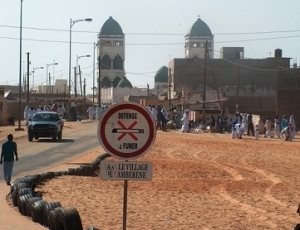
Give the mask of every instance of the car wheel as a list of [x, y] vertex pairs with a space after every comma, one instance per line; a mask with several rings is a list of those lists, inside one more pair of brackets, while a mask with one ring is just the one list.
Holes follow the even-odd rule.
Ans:
[[57, 134], [55, 134], [57, 133], [53, 134], [52, 138], [54, 142], [55, 141], [57, 140]]
[[32, 134], [28, 134], [28, 141], [30, 141], [30, 143], [33, 139], [33, 135]]
[[62, 131], [61, 131], [57, 134], [58, 140], [62, 140]]

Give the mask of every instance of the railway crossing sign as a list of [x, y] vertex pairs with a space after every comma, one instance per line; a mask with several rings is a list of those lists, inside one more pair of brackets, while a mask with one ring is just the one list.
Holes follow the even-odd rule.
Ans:
[[98, 138], [101, 145], [107, 152], [116, 157], [124, 160], [135, 159], [140, 157], [146, 153], [153, 145], [156, 137], [156, 129], [155, 122], [152, 115], [150, 113], [146, 108], [136, 103], [130, 102], [123, 102], [125, 103], [116, 104], [112, 106], [104, 113], [99, 122], [98, 129]]

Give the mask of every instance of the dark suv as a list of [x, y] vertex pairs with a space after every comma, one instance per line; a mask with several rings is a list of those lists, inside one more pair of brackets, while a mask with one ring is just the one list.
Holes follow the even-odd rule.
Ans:
[[64, 122], [63, 120], [59, 118], [58, 114], [55, 112], [44, 111], [42, 112], [37, 112], [30, 121], [28, 127], [28, 140], [32, 142], [33, 138], [38, 139], [41, 137], [51, 137], [54, 141], [63, 139], [62, 138], [62, 133]]

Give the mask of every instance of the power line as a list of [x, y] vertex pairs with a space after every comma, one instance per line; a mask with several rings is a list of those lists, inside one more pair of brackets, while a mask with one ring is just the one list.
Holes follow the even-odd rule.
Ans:
[[[292, 35], [290, 36], [273, 37], [269, 38], [262, 38], [244, 39], [236, 40], [218, 41], [214, 41], [214, 43], [227, 43], [244, 42], [248, 42], [263, 41], [281, 39], [296, 38], [300, 37], [300, 35]], [[183, 41], [178, 43], [126, 43], [126, 46], [167, 46], [180, 45], [184, 45]], [[54, 43], [69, 43], [69, 41], [55, 40], [32, 39], [29, 39], [23, 38], [24, 41], [47, 42]], [[74, 41], [71, 43], [78, 44], [87, 45], [91, 45], [94, 43], [90, 42], [78, 42]], [[19, 38], [13, 37], [5, 37], [1, 36], [0, 39], [6, 39], [15, 40], [19, 40]]]
[[[293, 30], [284, 30], [266, 31], [246, 32], [232, 32], [218, 33], [214, 33], [214, 35], [222, 36], [235, 35], [253, 35], [262, 34], [281, 33], [291, 33], [300, 32], [300, 30], [299, 29], [295, 29]], [[141, 33], [133, 32], [129, 32], [125, 34], [131, 35], [135, 35], [154, 36], [171, 36], [169, 35], [176, 36], [184, 36], [187, 34], [171, 33]], [[45, 28], [31, 27], [21, 27], [24, 29], [32, 30], [47, 31], [67, 32], [69, 32], [69, 30], [63, 29]], [[72, 30], [72, 32], [83, 33], [90, 33], [99, 34], [99, 32], [94, 31], [76, 30]], [[8, 25], [0, 25], [0, 27], [9, 28], [13, 28], [17, 29], [21, 28], [18, 26]]]

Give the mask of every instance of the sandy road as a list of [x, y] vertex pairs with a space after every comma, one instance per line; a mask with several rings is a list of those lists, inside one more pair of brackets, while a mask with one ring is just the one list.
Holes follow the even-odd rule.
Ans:
[[[246, 136], [241, 140], [232, 140], [229, 134], [195, 134], [191, 133], [185, 134], [176, 131], [166, 132], [158, 132], [155, 144], [147, 154], [138, 160], [153, 162], [153, 180], [149, 182], [137, 182], [129, 181], [128, 202], [128, 229], [214, 229], [218, 228], [227, 229], [291, 229], [300, 219], [296, 212], [297, 205], [300, 200], [300, 183], [298, 176], [300, 157], [299, 151], [300, 139], [296, 139], [292, 142], [287, 142], [277, 139], [268, 139], [262, 138], [258, 141]], [[96, 177], [66, 177], [48, 181], [41, 189], [44, 193], [44, 199], [49, 201], [62, 200], [63, 206], [74, 206], [78, 209], [85, 228], [91, 224], [102, 229], [121, 229], [122, 223], [122, 210], [123, 182], [109, 181], [103, 181]], [[75, 160], [79, 162], [90, 162], [98, 153], [93, 152]], [[100, 154], [102, 150], [96, 150]]]

